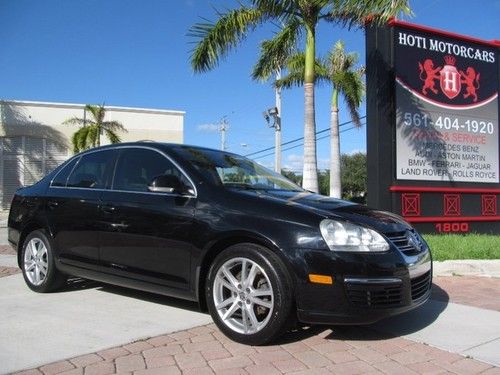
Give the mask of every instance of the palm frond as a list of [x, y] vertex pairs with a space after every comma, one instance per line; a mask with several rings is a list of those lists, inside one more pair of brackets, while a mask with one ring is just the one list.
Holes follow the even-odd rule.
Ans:
[[202, 72], [210, 70], [219, 64], [219, 59], [223, 57], [242, 40], [245, 38], [247, 33], [254, 28], [261, 22], [265, 16], [263, 12], [258, 9], [243, 7], [218, 14], [219, 18], [215, 23], [210, 22], [198, 23], [192, 26], [187, 35], [195, 39], [196, 45], [191, 54], [191, 66], [195, 72]]
[[280, 79], [275, 81], [275, 86], [287, 89], [297, 86], [302, 86], [304, 83], [304, 75], [303, 71], [299, 72], [288, 72], [288, 74], [284, 77]]
[[101, 127], [105, 130], [108, 129], [112, 131], [119, 131], [128, 132], [128, 131], [120, 122], [116, 121], [104, 121], [101, 123]]
[[105, 128], [104, 131], [106, 135], [112, 144], [119, 143], [121, 142], [121, 138], [114, 132], [112, 130], [108, 129]]
[[86, 106], [85, 104], [85, 111], [90, 114], [93, 118], [94, 122], [99, 123], [101, 109], [100, 106], [87, 104]]
[[99, 144], [99, 138], [98, 138], [100, 134], [99, 129], [100, 131], [99, 126], [95, 125], [94, 126], [90, 126], [85, 129], [88, 129], [86, 139], [85, 137], [85, 142], [86, 148], [95, 147]]
[[351, 117], [355, 126], [360, 127], [361, 125], [359, 110], [365, 91], [365, 86], [362, 78], [362, 74], [359, 73], [359, 71], [348, 71], [343, 74], [342, 78], [337, 86], [340, 92], [343, 96]]
[[73, 153], [77, 153], [80, 152], [79, 141], [79, 135], [78, 131], [74, 133], [73, 134], [71, 138], [71, 142], [73, 147]]
[[260, 10], [268, 15], [273, 18], [285, 22], [290, 18], [298, 16], [297, 9], [297, 0], [253, 0], [252, 3], [254, 7]]
[[[305, 55], [302, 51], [294, 54], [288, 58], [286, 67], [288, 73], [281, 79], [276, 82], [275, 86], [277, 87], [290, 88], [294, 86], [299, 86], [303, 85], [304, 81], [305, 59]], [[319, 83], [328, 82], [329, 78], [328, 69], [325, 63], [320, 59], [316, 59], [315, 64], [315, 83]]]
[[72, 135], [72, 140], [74, 151], [75, 152], [79, 152], [87, 149], [91, 147], [87, 144], [87, 140], [88, 134], [90, 127], [82, 127]]
[[259, 59], [253, 69], [252, 76], [253, 80], [259, 80], [264, 81], [268, 80], [271, 75], [283, 67], [286, 63], [287, 59], [296, 47], [297, 41], [301, 34], [301, 21], [297, 18], [291, 18], [289, 22], [270, 40], [266, 40], [261, 43]]
[[74, 117], [64, 120], [62, 124], [65, 125], [79, 125], [84, 126], [90, 123], [92, 121], [88, 120], [85, 120], [80, 118]]
[[330, 14], [330, 20], [336, 21], [349, 28], [356, 27], [362, 27], [370, 23], [374, 22], [379, 25], [385, 24], [393, 17], [397, 17], [402, 15], [413, 16], [413, 13], [409, 5], [409, 0], [336, 0]]

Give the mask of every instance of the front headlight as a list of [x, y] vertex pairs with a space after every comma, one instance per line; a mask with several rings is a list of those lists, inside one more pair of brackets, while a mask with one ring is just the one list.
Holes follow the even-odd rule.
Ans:
[[320, 228], [322, 235], [331, 251], [374, 252], [383, 252], [389, 250], [389, 245], [385, 239], [378, 233], [374, 230], [357, 225], [348, 222], [326, 219], [321, 221]]

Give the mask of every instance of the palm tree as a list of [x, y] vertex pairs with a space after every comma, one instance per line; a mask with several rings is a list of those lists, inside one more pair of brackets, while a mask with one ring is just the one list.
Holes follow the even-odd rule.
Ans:
[[91, 119], [74, 117], [68, 119], [63, 122], [63, 124], [76, 125], [82, 126], [73, 134], [72, 138], [73, 150], [75, 153], [94, 147], [100, 146], [100, 136], [103, 132], [108, 138], [111, 143], [118, 143], [122, 141], [116, 131], [128, 132], [121, 123], [117, 121], [104, 121], [106, 110], [104, 105], [91, 105], [87, 104], [84, 110], [91, 115]]
[[210, 70], [217, 66], [221, 58], [234, 48], [253, 30], [258, 26], [268, 22], [277, 22], [282, 25], [282, 29], [275, 37], [261, 56], [262, 60], [274, 61], [276, 55], [285, 55], [291, 46], [296, 44], [305, 33], [305, 60], [303, 76], [305, 101], [303, 188], [317, 192], [318, 188], [315, 126], [314, 86], [315, 80], [316, 28], [320, 20], [337, 23], [339, 22], [349, 27], [365, 25], [367, 18], [383, 23], [400, 12], [409, 13], [408, 0], [249, 0], [249, 5], [241, 4], [240, 8], [217, 14], [220, 18], [214, 23], [207, 21], [195, 24], [190, 30], [190, 34], [197, 42], [191, 56], [191, 66], [196, 73]]
[[[358, 110], [364, 94], [365, 88], [362, 78], [364, 71], [363, 67], [355, 69], [354, 67], [358, 61], [358, 57], [356, 53], [346, 53], [344, 49], [344, 42], [338, 41], [325, 59], [316, 60], [315, 66], [316, 76], [316, 82], [327, 82], [332, 85], [330, 130], [331, 136], [330, 163], [330, 196], [340, 198], [342, 191], [341, 185], [340, 156], [339, 119], [338, 117], [339, 107], [338, 103], [339, 99], [339, 94], [343, 96], [351, 116], [353, 122], [357, 127], [361, 127], [359, 112]], [[285, 88], [302, 85], [304, 81], [302, 73], [305, 62], [305, 57], [303, 52], [290, 57], [287, 65], [288, 73], [286, 76], [276, 82], [278, 86]]]

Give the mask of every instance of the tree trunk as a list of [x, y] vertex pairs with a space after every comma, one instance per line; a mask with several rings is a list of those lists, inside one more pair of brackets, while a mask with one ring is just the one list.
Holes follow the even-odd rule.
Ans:
[[305, 101], [304, 149], [303, 174], [303, 188], [317, 193], [319, 191], [318, 186], [317, 161], [316, 148], [316, 135], [315, 112], [315, 91], [314, 87], [315, 77], [315, 31], [313, 27], [306, 26], [307, 32], [305, 57], [304, 87]]
[[319, 191], [318, 186], [317, 164], [316, 147], [316, 133], [314, 103], [314, 83], [304, 83], [305, 99], [305, 116], [304, 139], [304, 150], [303, 173], [303, 188], [317, 193]]
[[336, 198], [341, 198], [342, 193], [341, 182], [340, 157], [340, 143], [339, 130], [338, 107], [337, 103], [338, 101], [338, 93], [335, 88], [332, 97], [330, 131], [331, 129], [330, 150], [330, 196]]

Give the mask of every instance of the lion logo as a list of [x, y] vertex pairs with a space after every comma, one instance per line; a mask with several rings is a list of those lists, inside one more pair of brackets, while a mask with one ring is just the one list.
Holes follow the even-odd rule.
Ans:
[[[434, 68], [434, 62], [430, 59], [426, 59], [423, 64], [418, 62], [420, 74], [419, 76], [422, 81], [424, 81], [424, 84], [422, 88], [422, 93], [427, 96], [427, 90], [431, 90], [434, 94], [438, 94], [438, 91], [435, 86], [435, 81], [440, 79], [439, 72], [441, 71], [441, 67]], [[425, 77], [423, 76], [425, 72]]]
[[459, 73], [462, 79], [461, 82], [466, 84], [466, 92], [463, 96], [464, 99], [471, 97], [473, 98], [473, 102], [477, 102], [478, 99], [476, 91], [479, 89], [479, 85], [480, 73], [475, 71], [471, 66], [466, 69], [466, 73], [460, 70]]

